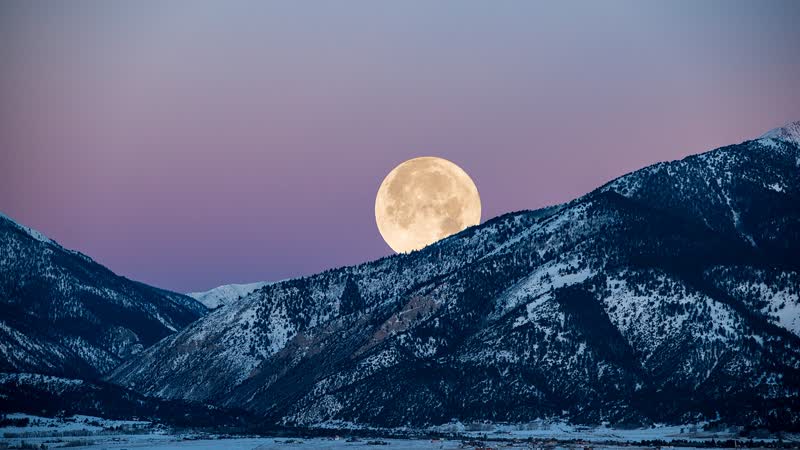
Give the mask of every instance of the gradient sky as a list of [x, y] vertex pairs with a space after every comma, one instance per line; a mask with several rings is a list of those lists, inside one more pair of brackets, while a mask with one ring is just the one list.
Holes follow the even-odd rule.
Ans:
[[224, 283], [282, 279], [391, 254], [375, 228], [374, 196], [384, 176], [398, 163], [418, 155], [437, 155], [456, 162], [472, 176], [483, 198], [483, 220], [508, 211], [536, 208], [572, 199], [615, 177], [657, 161], [668, 160], [751, 138], [800, 116], [800, 2], [794, 1], [529, 1], [266, 2], [189, 1], [71, 2], [4, 1], [0, 7], [0, 211], [129, 277], [177, 291], [203, 290]]

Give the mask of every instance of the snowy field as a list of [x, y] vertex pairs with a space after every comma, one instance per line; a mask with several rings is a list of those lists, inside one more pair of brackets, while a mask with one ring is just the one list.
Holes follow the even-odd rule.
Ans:
[[589, 427], [569, 424], [561, 422], [534, 422], [523, 425], [465, 425], [457, 423], [432, 428], [431, 430], [444, 433], [456, 433], [463, 436], [478, 437], [483, 436], [496, 439], [526, 439], [530, 438], [540, 440], [549, 439], [562, 440], [580, 440], [594, 442], [612, 441], [623, 442], [635, 442], [647, 440], [662, 440], [666, 441], [681, 440], [694, 442], [713, 439], [718, 440], [736, 439], [737, 430], [730, 430], [710, 432], [701, 431], [705, 423], [680, 426], [673, 426], [661, 425], [650, 428], [616, 429], [605, 426]]
[[[328, 449], [333, 450], [354, 449], [418, 450], [427, 449], [474, 449], [478, 448], [558, 450], [562, 449], [579, 450], [586, 448], [584, 444], [565, 444], [547, 445], [523, 442], [516, 443], [487, 441], [483, 444], [476, 442], [466, 444], [459, 440], [446, 440], [438, 441], [426, 439], [382, 439], [379, 444], [367, 439], [351, 442], [342, 439], [322, 438], [306, 439], [262, 438], [196, 439], [186, 440], [172, 435], [120, 435], [85, 439], [73, 438], [55, 442], [51, 439], [32, 439], [25, 440], [26, 447], [18, 447], [20, 442], [7, 441], [11, 448], [39, 448], [43, 444], [48, 448], [90, 449], [95, 450], [103, 449], [114, 450], [213, 450], [217, 449], [236, 450], [262, 450], [269, 449], [292, 450], [307, 450]], [[589, 448], [616, 450], [652, 450], [652, 447], [605, 445], [596, 445]]]
[[[735, 430], [709, 432], [702, 430], [702, 425], [672, 426], [660, 426], [644, 429], [621, 430], [604, 427], [583, 427], [555, 422], [536, 422], [524, 425], [466, 425], [454, 423], [427, 430], [459, 437], [448, 439], [422, 439], [346, 438], [348, 432], [343, 430], [340, 437], [291, 438], [259, 437], [233, 437], [194, 433], [176, 433], [168, 428], [145, 421], [116, 421], [87, 416], [75, 416], [63, 418], [50, 418], [19, 414], [5, 415], [5, 426], [0, 427], [0, 448], [23, 448], [30, 449], [77, 448], [119, 450], [177, 449], [190, 450], [224, 449], [239, 450], [268, 449], [374, 449], [381, 448], [389, 450], [434, 449], [470, 449], [482, 447], [497, 448], [519, 448], [544, 450], [567, 449], [582, 450], [586, 447], [614, 449], [648, 448], [624, 443], [652, 440], [699, 442], [712, 439], [723, 441], [736, 438]], [[784, 442], [800, 443], [798, 436], [782, 435]], [[337, 424], [345, 428], [347, 424]]]
[[[371, 444], [369, 440], [362, 440], [355, 442], [348, 442], [343, 439], [319, 438], [311, 439], [259, 438], [209, 439], [186, 439], [170, 435], [120, 435], [112, 437], [75, 438], [56, 443], [46, 439], [29, 439], [24, 442], [37, 448], [43, 443], [50, 448], [90, 449], [95, 450], [104, 449], [113, 450], [170, 450], [174, 449], [187, 450], [213, 450], [217, 449], [236, 450], [253, 450], [276, 449], [286, 450], [317, 449], [369, 449], [384, 448], [388, 450], [445, 449], [462, 449], [460, 441], [433, 442], [429, 440], [381, 440], [382, 444]], [[13, 447], [19, 445], [19, 442], [8, 442]]]

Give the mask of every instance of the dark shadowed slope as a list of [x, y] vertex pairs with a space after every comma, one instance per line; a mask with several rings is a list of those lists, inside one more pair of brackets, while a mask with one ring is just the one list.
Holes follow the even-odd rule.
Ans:
[[122, 361], [203, 316], [207, 311], [201, 304], [186, 296], [148, 286], [119, 276], [80, 253], [68, 250], [39, 233], [0, 215], [0, 365], [0, 372], [30, 372], [69, 377], [96, 378], [112, 369]]
[[87, 415], [112, 419], [125, 419], [150, 420], [177, 426], [206, 427], [218, 429], [254, 423], [253, 418], [241, 411], [225, 410], [200, 404], [178, 400], [164, 400], [145, 397], [120, 387], [97, 380], [91, 381], [37, 374], [21, 373], [0, 373], [0, 412], [19, 412], [42, 416], [56, 416]]

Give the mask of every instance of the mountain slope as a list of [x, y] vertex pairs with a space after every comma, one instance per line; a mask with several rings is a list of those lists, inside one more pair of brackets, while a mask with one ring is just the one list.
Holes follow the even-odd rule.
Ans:
[[252, 419], [239, 411], [223, 410], [205, 405], [179, 401], [167, 401], [144, 397], [116, 386], [99, 381], [91, 381], [28, 373], [0, 373], [0, 412], [19, 412], [44, 416], [69, 416], [79, 414], [114, 419], [125, 419], [152, 420], [177, 426], [208, 427], [218, 428], [245, 423], [252, 423]]
[[224, 406], [242, 407], [280, 423], [306, 425], [347, 422], [383, 426], [423, 426], [458, 419], [465, 421], [525, 422], [538, 418], [557, 417], [590, 424], [605, 420], [617, 423], [679, 422], [719, 418], [732, 423], [792, 427], [800, 423], [800, 339], [797, 326], [800, 235], [800, 147], [778, 131], [764, 138], [635, 171], [565, 205], [504, 215], [416, 252], [269, 285], [174, 334], [113, 371], [109, 380], [150, 395], [206, 401]]
[[797, 145], [800, 145], [800, 121], [794, 121], [796, 122], [791, 122], [781, 127], [773, 129], [762, 135], [759, 139], [768, 139], [778, 141], [782, 141]]
[[18, 224], [4, 215], [0, 215], [0, 305], [3, 311], [0, 321], [0, 372], [31, 372], [51, 375], [84, 378], [95, 378], [164, 337], [180, 329], [205, 314], [205, 307], [189, 297], [155, 288], [118, 276], [84, 255], [64, 248], [36, 231]]
[[232, 284], [219, 286], [208, 291], [188, 293], [186, 295], [193, 298], [204, 305], [209, 309], [215, 309], [228, 304], [257, 290], [265, 286], [270, 282], [256, 282], [245, 284]]

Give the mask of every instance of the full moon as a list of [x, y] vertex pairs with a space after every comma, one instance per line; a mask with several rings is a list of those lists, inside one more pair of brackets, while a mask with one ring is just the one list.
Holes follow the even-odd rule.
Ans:
[[408, 252], [420, 249], [439, 240], [480, 223], [481, 203], [478, 191], [474, 183], [467, 173], [454, 163], [438, 157], [418, 157], [404, 162], [393, 169], [385, 178], [379, 188], [375, 203], [375, 215], [378, 228], [386, 243], [397, 253]]

